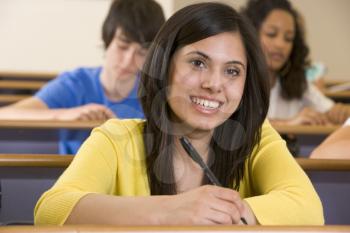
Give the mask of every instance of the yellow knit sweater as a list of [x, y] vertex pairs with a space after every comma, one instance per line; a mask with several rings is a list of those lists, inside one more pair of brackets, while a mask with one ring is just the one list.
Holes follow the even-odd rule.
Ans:
[[[89, 193], [99, 193], [124, 196], [148, 196], [150, 192], [145, 167], [145, 154], [142, 133], [144, 120], [122, 120], [114, 119], [93, 130], [91, 135], [82, 146], [73, 161], [53, 187], [42, 195], [35, 208], [35, 224], [63, 225], [76, 203], [85, 195]], [[253, 155], [246, 162], [246, 167], [243, 179], [240, 185], [240, 194], [249, 204], [259, 222], [263, 225], [312, 225], [324, 223], [322, 204], [309, 179], [290, 154], [287, 149], [284, 142], [268, 122], [265, 122], [262, 129], [262, 136], [260, 146], [255, 148]]]

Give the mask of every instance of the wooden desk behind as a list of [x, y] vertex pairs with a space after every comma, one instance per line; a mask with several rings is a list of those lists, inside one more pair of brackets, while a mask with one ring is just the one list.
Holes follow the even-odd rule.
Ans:
[[[38, 199], [44, 191], [50, 188], [55, 181], [62, 173], [72, 160], [74, 156], [46, 155], [12, 155], [4, 154], [0, 156], [0, 184], [2, 188], [1, 198], [0, 223], [23, 222], [33, 222], [33, 209]], [[350, 195], [350, 160], [327, 160], [305, 159], [297, 159], [297, 161], [306, 172], [314, 185], [323, 203], [326, 221], [327, 224], [350, 224], [349, 212], [350, 206], [348, 199]]]
[[318, 193], [323, 204], [324, 212], [327, 225], [328, 224], [350, 224], [350, 218], [348, 213], [350, 209], [350, 204], [349, 200], [350, 194], [350, 160], [313, 159], [302, 159], [298, 158], [297, 161], [305, 171], [309, 177]]
[[58, 146], [59, 134], [61, 129], [78, 130], [85, 130], [86, 132], [90, 132], [92, 128], [96, 127], [104, 123], [100, 121], [83, 122], [81, 121], [26, 121], [4, 120], [0, 120], [0, 153], [22, 153], [45, 154], [58, 154]]
[[[349, 85], [349, 81], [344, 81], [336, 80], [330, 81], [332, 80], [327, 80], [329, 81], [325, 82], [326, 89], [322, 91], [324, 95], [325, 94], [328, 97], [335, 100], [335, 101], [340, 102], [350, 103], [350, 89], [348, 89]], [[329, 88], [335, 87], [333, 86], [338, 86], [338, 90], [341, 90], [342, 91], [329, 91], [328, 87]], [[344, 90], [344, 86], [340, 89], [339, 89], [339, 85], [346, 85], [347, 86]]]
[[[349, 81], [333, 80], [327, 80], [325, 83], [325, 90], [323, 90], [323, 93], [328, 97], [338, 102], [342, 102], [349, 103], [350, 101], [350, 91], [349, 86], [350, 88]], [[329, 89], [330, 88], [335, 87], [335, 85], [338, 91], [337, 91]]]
[[35, 204], [44, 191], [48, 190], [55, 182], [72, 160], [73, 156], [49, 155], [8, 155], [4, 154], [0, 156], [0, 184], [1, 188], [0, 203], [0, 223], [6, 224], [9, 223], [29, 223], [33, 222], [33, 211]]
[[33, 95], [23, 94], [0, 94], [0, 104], [4, 106], [9, 104], [17, 102], [26, 98], [28, 98], [32, 96]]
[[[102, 124], [104, 122], [98, 121], [91, 122], [73, 121], [48, 121], [20, 120], [22, 121], [14, 120], [0, 120], [0, 153], [22, 153], [18, 151], [7, 149], [9, 150], [1, 150], [1, 142], [5, 142], [2, 147], [4, 148], [8, 145], [17, 140], [23, 145], [28, 141], [32, 141], [32, 145], [34, 143], [51, 140], [57, 142], [58, 138], [57, 133], [58, 129], [82, 130], [89, 130]], [[303, 143], [305, 147], [313, 149], [317, 145], [326, 137], [341, 126], [274, 126], [277, 131], [282, 134], [294, 134], [298, 135], [299, 141]], [[40, 150], [40, 148], [36, 150], [29, 150], [23, 153], [39, 153], [43, 154], [48, 153], [52, 153], [53, 150]], [[305, 152], [303, 155], [307, 156], [310, 152]], [[11, 146], [12, 149], [17, 147]], [[57, 151], [53, 153], [57, 153]]]
[[18, 71], [4, 70], [0, 70], [0, 79], [14, 79], [33, 80], [50, 80], [58, 76], [58, 72], [45, 72], [25, 71]]
[[308, 125], [298, 125], [294, 126], [276, 125], [272, 124], [273, 127], [281, 134], [287, 134], [306, 135], [312, 135], [310, 136], [317, 135], [329, 135], [340, 127], [342, 127], [340, 125], [326, 126], [322, 126], [312, 125], [314, 126]]
[[322, 142], [328, 135], [332, 133], [340, 127], [342, 127], [340, 125], [332, 126], [312, 126], [308, 125], [288, 126], [283, 126], [273, 125], [274, 128], [281, 134], [290, 134], [295, 135], [297, 139], [297, 143], [298, 143], [300, 147], [300, 152], [297, 154], [304, 157], [308, 157], [312, 150]]
[[74, 130], [79, 129], [91, 129], [100, 125], [104, 122], [102, 121], [87, 121], [89, 122], [83, 121], [65, 121], [45, 120], [47, 121], [41, 120], [0, 120], [0, 129], [23, 129], [21, 130], [30, 129], [35, 129], [39, 130], [54, 129], [52, 130], [59, 129], [70, 129]]
[[[332, 99], [339, 100], [339, 99], [343, 99], [347, 100], [344, 102], [348, 102], [350, 99], [350, 91], [340, 91], [336, 92], [324, 91], [323, 93], [328, 97]], [[345, 101], [340, 101], [343, 102]]]
[[39, 89], [49, 81], [57, 76], [57, 73], [51, 72], [29, 72], [21, 71], [23, 72], [17, 71], [0, 71], [0, 105], [4, 106], [18, 101], [28, 97], [35, 93]]
[[[209, 233], [224, 232], [249, 233], [247, 232], [256, 233], [261, 232], [288, 233], [292, 232], [299, 233], [322, 232], [327, 233], [346, 232], [350, 232], [350, 226], [280, 226], [185, 226], [181, 227], [173, 226], [153, 226], [125, 227], [99, 226], [87, 226], [82, 225], [78, 226], [49, 227], [20, 226], [12, 226], [2, 230], [11, 233], [45, 233], [49, 232], [62, 233], [85, 233], [106, 232], [104, 233], [136, 232], [140, 233], [147, 232], [170, 232], [187, 233], [204, 232]], [[0, 232], [2, 232], [1, 228]]]

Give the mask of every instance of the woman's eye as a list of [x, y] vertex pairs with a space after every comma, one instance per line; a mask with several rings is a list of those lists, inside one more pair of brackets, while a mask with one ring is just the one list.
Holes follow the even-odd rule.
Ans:
[[271, 38], [272, 38], [276, 37], [276, 33], [266, 33], [267, 36]]
[[240, 74], [239, 70], [235, 69], [227, 69], [225, 73], [230, 76], [233, 76], [234, 77], [239, 75]]
[[205, 66], [203, 62], [199, 60], [192, 60], [191, 63], [194, 67], [199, 68], [204, 68]]

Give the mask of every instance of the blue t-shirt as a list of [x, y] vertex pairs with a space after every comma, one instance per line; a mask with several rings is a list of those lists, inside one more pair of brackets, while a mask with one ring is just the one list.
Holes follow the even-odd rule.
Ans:
[[[139, 82], [139, 77], [137, 80], [133, 89], [125, 99], [117, 102], [113, 102], [107, 99], [100, 81], [100, 76], [102, 68], [98, 67], [99, 68], [79, 68], [69, 72], [65, 72], [61, 74], [37, 92], [35, 96], [45, 102], [49, 108], [69, 108], [76, 107], [92, 103], [102, 104], [112, 110], [118, 118], [144, 118], [144, 115], [141, 106], [137, 97], [137, 90]], [[61, 130], [60, 134], [59, 153], [62, 154], [75, 154], [84, 140], [89, 136], [90, 130]]]

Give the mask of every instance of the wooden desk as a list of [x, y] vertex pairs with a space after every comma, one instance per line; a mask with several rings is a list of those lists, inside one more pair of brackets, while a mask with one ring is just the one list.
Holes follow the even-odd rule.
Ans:
[[[3, 138], [0, 133], [0, 142], [5, 139], [13, 142], [17, 140], [16, 137], [21, 137], [21, 141], [24, 141], [26, 136], [33, 140], [36, 138], [53, 138], [53, 136], [46, 136], [44, 132], [54, 132], [60, 129], [81, 130], [89, 130], [102, 124], [104, 122], [98, 121], [89, 122], [77, 121], [41, 121], [31, 120], [33, 121], [25, 120], [0, 120], [0, 129], [2, 130]], [[316, 146], [329, 134], [341, 126], [274, 126], [277, 131], [282, 134], [294, 134], [298, 135], [300, 144], [309, 150], [313, 149]], [[31, 153], [53, 153], [51, 152], [45, 152], [33, 150]], [[0, 151], [0, 153], [8, 153], [12, 151], [6, 150]], [[305, 156], [309, 154], [308, 152], [302, 152], [300, 153]], [[13, 133], [18, 131], [21, 135]], [[31, 134], [29, 130], [35, 130]], [[20, 152], [13, 151], [14, 153], [18, 153]], [[57, 142], [57, 137], [55, 139]]]
[[73, 155], [57, 155], [47, 154], [49, 155], [41, 154], [40, 155], [34, 154], [0, 154], [0, 167], [53, 167], [62, 168], [64, 169], [69, 166], [74, 157]]
[[[0, 120], [0, 128], [12, 128], [17, 129], [15, 128], [26, 129], [55, 129], [59, 128], [72, 129], [91, 129], [100, 125], [104, 122], [100, 121], [86, 121], [88, 122], [80, 121], [59, 121], [49, 120], [45, 121], [27, 120]], [[330, 134], [341, 126], [310, 126], [306, 125], [296, 126], [280, 126], [272, 125], [279, 133], [284, 134], [300, 134], [311, 135]]]
[[[24, 221], [29, 222], [33, 221], [32, 213], [36, 202], [43, 192], [50, 188], [75, 156], [45, 155], [2, 154], [0, 157], [0, 183], [2, 186], [2, 211], [0, 211], [0, 222], [13, 222]], [[350, 160], [295, 159], [306, 172], [310, 178], [323, 203], [326, 221], [327, 224], [350, 224], [349, 212], [350, 206], [348, 199], [350, 195]]]
[[0, 153], [24, 153], [47, 154], [58, 154], [58, 148], [59, 134], [61, 129], [74, 130], [82, 130], [87, 132], [90, 132], [92, 128], [96, 127], [104, 123], [100, 121], [82, 122], [84, 121], [34, 121], [0, 120]]
[[324, 159], [318, 159], [300, 158], [296, 158], [296, 160], [301, 167], [306, 171], [350, 171], [350, 160]]
[[317, 146], [330, 134], [336, 130], [340, 127], [342, 127], [340, 125], [332, 126], [314, 126], [308, 125], [286, 126], [281, 126], [271, 124], [280, 134], [291, 134], [296, 136], [297, 140], [298, 143], [300, 147], [300, 152], [297, 154], [304, 157], [308, 157], [313, 149]]
[[350, 91], [344, 91], [334, 92], [324, 91], [323, 93], [328, 97], [334, 99], [350, 99]]
[[24, 99], [27, 98], [31, 97], [31, 95], [15, 94], [0, 94], [0, 103], [3, 105], [7, 105]]
[[324, 80], [324, 82], [325, 86], [329, 87], [329, 86], [341, 84], [348, 82], [348, 81], [343, 80], [331, 79], [328, 79]]
[[0, 72], [0, 78], [9, 79], [35, 79], [50, 80], [56, 77], [57, 77], [58, 73], [56, 72], [43, 72], [25, 71], [7, 71], [3, 70], [1, 71]]
[[281, 134], [294, 134], [313, 135], [327, 135], [333, 132], [340, 127], [342, 127], [340, 125], [334, 126], [316, 126], [306, 125], [286, 126], [281, 126], [272, 124], [273, 127]]
[[350, 232], [350, 226], [185, 226], [181, 227], [177, 226], [150, 226], [128, 227], [97, 226], [87, 226], [81, 225], [79, 226], [48, 227], [22, 226], [11, 226], [1, 229], [0, 232], [5, 231], [11, 233], [45, 233], [49, 232], [66, 233], [71, 233], [106, 232], [110, 233], [131, 232], [136, 232], [140, 233], [145, 232], [170, 232], [189, 233], [204, 232], [208, 233], [215, 232], [240, 232], [245, 233], [252, 232], [250, 233], [267, 232], [274, 233], [293, 232], [300, 233], [323, 232], [335, 233], [338, 232]]
[[[66, 155], [64, 156], [60, 155], [56, 155], [48, 154], [50, 155], [40, 154], [41, 155], [33, 154], [0, 154], [0, 167], [60, 167], [65, 168], [69, 166], [74, 157], [73, 155]], [[296, 160], [301, 167], [306, 171], [350, 171], [350, 160], [319, 159], [314, 159], [296, 158]]]
[[0, 214], [0, 223], [23, 222], [33, 222], [33, 210], [37, 201], [44, 191], [48, 190], [55, 182], [72, 160], [73, 156], [45, 155], [24, 155], [18, 154], [10, 155], [2, 154], [0, 157], [0, 183], [1, 187], [0, 202], [1, 209]]
[[103, 121], [61, 121], [49, 120], [45, 121], [33, 120], [0, 120], [0, 128], [7, 129], [91, 129], [100, 125], [103, 124]]
[[0, 71], [0, 102], [1, 106], [10, 104], [31, 96], [33, 94], [50, 80], [56, 77], [58, 73], [50, 72], [36, 72], [14, 71]]
[[31, 81], [13, 80], [0, 80], [0, 89], [4, 89], [21, 90], [37, 90], [39, 89], [47, 83], [48, 82], [42, 81]]
[[[58, 136], [52, 135], [57, 133], [59, 129], [80, 130], [89, 130], [102, 124], [104, 122], [98, 121], [91, 122], [75, 121], [56, 121], [16, 120], [0, 120], [0, 144], [4, 141], [12, 143], [19, 141], [23, 142], [21, 149], [17, 151], [8, 146], [4, 145], [2, 151], [0, 148], [0, 153], [23, 153], [19, 151], [25, 150], [25, 140], [29, 139], [37, 144], [43, 137], [46, 141], [51, 138], [51, 142], [57, 142]], [[284, 134], [296, 134], [301, 145], [302, 149], [300, 155], [307, 156], [314, 147], [320, 144], [326, 136], [341, 126], [274, 126], [279, 133]], [[28, 153], [57, 153], [57, 149], [41, 150], [39, 146], [35, 146], [35, 149]]]
[[343, 102], [348, 103], [350, 100], [350, 90], [338, 91], [329, 91], [328, 88], [330, 88], [333, 86], [337, 85], [341, 85], [349, 83], [349, 81], [344, 81], [334, 80], [332, 81], [328, 80], [325, 84], [326, 89], [322, 91], [326, 96], [340, 102]]

